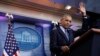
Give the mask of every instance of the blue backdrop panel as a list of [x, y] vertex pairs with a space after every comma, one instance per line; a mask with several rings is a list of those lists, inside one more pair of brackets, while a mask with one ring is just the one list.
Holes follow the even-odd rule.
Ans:
[[15, 23], [14, 26], [14, 30], [15, 36], [18, 42], [19, 48], [20, 46], [21, 56], [44, 56], [43, 42], [43, 41], [42, 37], [43, 39], [42, 35], [42, 28], [34, 25], [31, 25], [19, 23]]
[[[14, 25], [14, 33], [16, 40], [17, 40], [20, 51], [20, 56], [44, 56], [44, 50], [43, 45], [44, 47], [43, 42], [43, 36], [42, 31], [43, 31], [42, 27], [37, 27], [39, 26], [25, 24], [19, 23], [14, 23], [13, 27]], [[2, 56], [2, 52], [3, 50], [6, 37], [8, 29], [8, 27], [7, 22], [0, 22], [0, 56]]]
[[3, 49], [4, 47], [5, 40], [6, 38], [7, 32], [8, 28], [7, 30], [8, 26], [7, 23], [3, 21], [0, 21], [0, 56], [2, 56]]

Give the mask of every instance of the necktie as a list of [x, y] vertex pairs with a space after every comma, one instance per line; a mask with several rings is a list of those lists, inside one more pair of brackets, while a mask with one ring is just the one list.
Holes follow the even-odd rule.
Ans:
[[65, 29], [65, 34], [68, 41], [69, 41], [69, 34], [67, 29]]

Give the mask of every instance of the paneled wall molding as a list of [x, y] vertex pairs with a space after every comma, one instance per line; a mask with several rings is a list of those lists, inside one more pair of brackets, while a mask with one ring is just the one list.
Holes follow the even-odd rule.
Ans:
[[33, 18], [46, 20], [51, 21], [59, 21], [59, 20], [63, 14], [68, 13], [72, 15], [75, 21], [78, 21], [79, 24], [80, 22], [80, 20], [78, 19], [76, 20], [76, 18], [81, 18], [80, 17], [73, 14], [77, 11], [73, 10], [74, 8], [71, 9], [71, 11], [66, 11], [68, 10], [54, 8], [41, 5], [33, 3], [28, 2], [23, 0], [0, 0], [0, 11], [3, 12], [8, 12], [18, 15], [29, 17]]
[[75, 8], [71, 8], [70, 10], [60, 9], [52, 7], [50, 7], [38, 4], [24, 0], [0, 0], [0, 3], [9, 5], [18, 7], [30, 10], [36, 10], [36, 11], [49, 13], [57, 15], [62, 15], [66, 13], [74, 15], [77, 11], [77, 9]]
[[54, 15], [47, 13], [37, 11], [31, 10], [29, 10], [22, 8], [17, 7], [4, 4], [0, 4], [0, 12], [6, 13], [10, 13], [14, 15], [18, 15], [26, 17], [34, 18], [39, 19], [50, 21], [58, 21], [61, 16]]

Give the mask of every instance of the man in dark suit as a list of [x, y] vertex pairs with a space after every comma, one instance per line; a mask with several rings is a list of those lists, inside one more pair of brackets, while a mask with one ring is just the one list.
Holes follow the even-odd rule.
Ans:
[[[56, 26], [56, 28], [55, 28], [51, 31], [51, 35], [50, 35], [51, 37], [50, 37], [51, 39], [50, 39], [50, 47], [52, 52], [56, 54], [56, 56], [66, 56], [69, 49], [69, 47], [68, 47], [70, 45], [70, 43], [72, 43], [74, 38], [73, 38], [73, 34], [72, 33], [73, 31], [70, 28], [68, 28], [70, 26], [70, 23], [71, 23], [72, 19], [70, 15], [68, 15], [67, 16], [66, 15], [60, 20], [59, 25]], [[71, 37], [69, 38], [69, 33]], [[66, 33], [67, 30], [67, 33]], [[67, 34], [67, 35], [66, 34]]]
[[[57, 56], [68, 56], [69, 50], [69, 46], [74, 40], [74, 31], [73, 30], [69, 28], [71, 24], [72, 20], [72, 17], [71, 16], [67, 14], [68, 15], [64, 15], [61, 20], [60, 19], [59, 25], [58, 25], [51, 31], [50, 36], [50, 47], [51, 53], [55, 54]], [[85, 8], [83, 4], [80, 4], [80, 10], [83, 15], [83, 19], [84, 17], [83, 22], [84, 20], [82, 27], [82, 29], [85, 29], [82, 31], [86, 31], [88, 27], [88, 23], [85, 21], [87, 21], [86, 12]], [[77, 35], [77, 34], [76, 33], [76, 35]]]

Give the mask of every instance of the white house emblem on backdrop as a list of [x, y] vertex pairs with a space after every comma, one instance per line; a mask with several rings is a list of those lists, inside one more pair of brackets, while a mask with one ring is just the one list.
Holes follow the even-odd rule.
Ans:
[[29, 50], [37, 48], [40, 44], [41, 42], [41, 37], [39, 33], [35, 30], [27, 27], [19, 27], [14, 29], [15, 37], [17, 39], [20, 50], [24, 50], [22, 51], [26, 50]]

